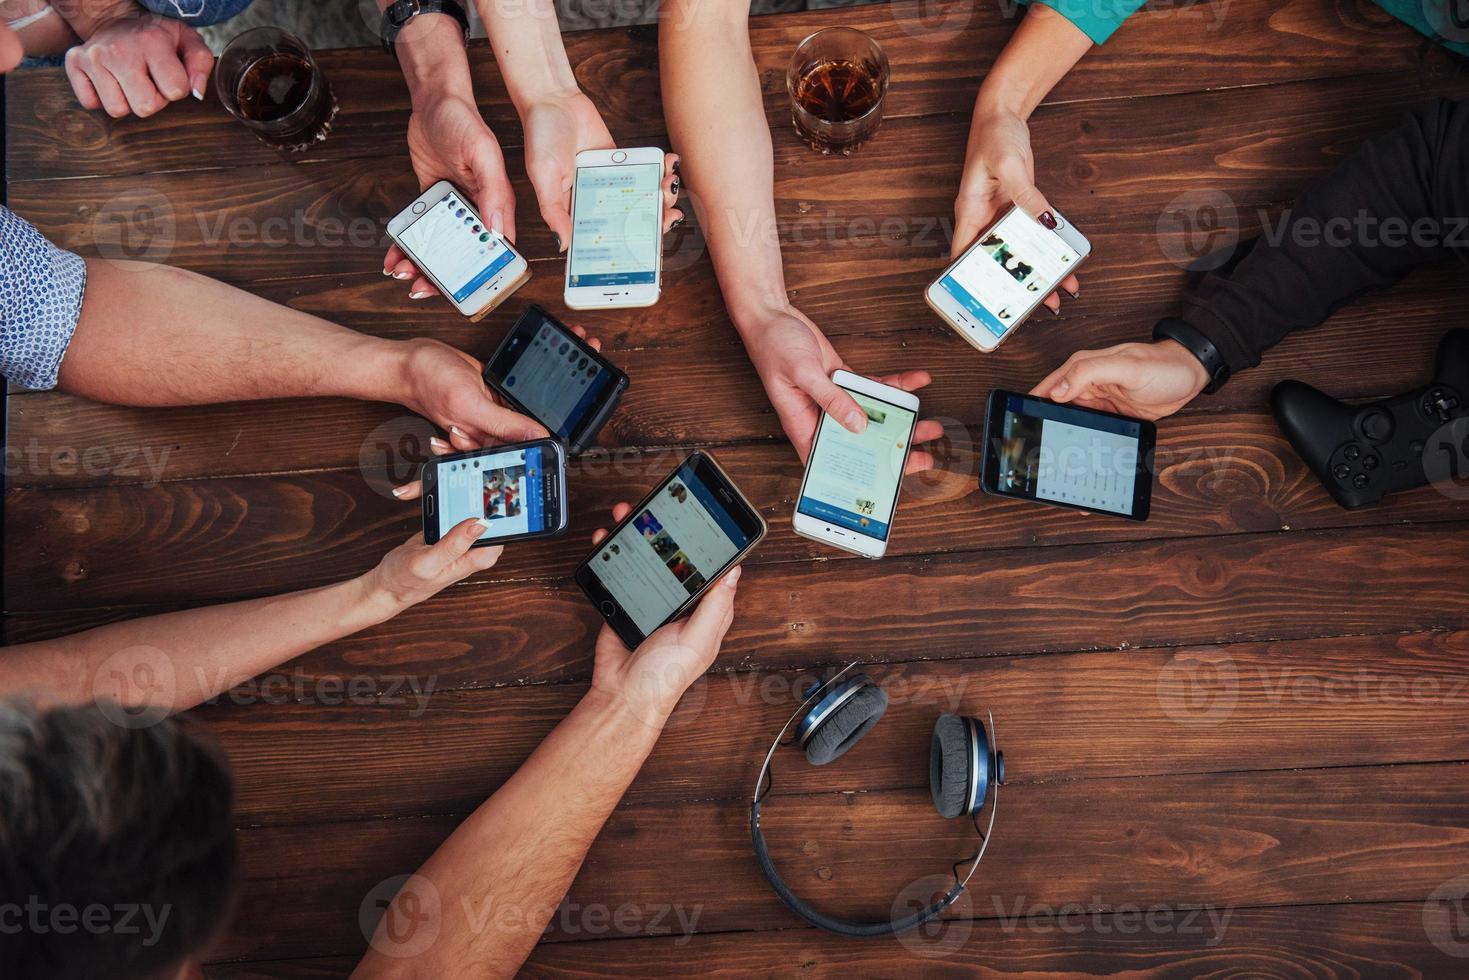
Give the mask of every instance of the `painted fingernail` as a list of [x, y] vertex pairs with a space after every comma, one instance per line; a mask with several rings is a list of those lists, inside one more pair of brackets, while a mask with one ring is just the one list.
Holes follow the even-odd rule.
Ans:
[[733, 590], [736, 586], [742, 574], [742, 566], [736, 566], [727, 573], [724, 579], [724, 586], [728, 589]]
[[670, 191], [675, 198], [679, 195], [681, 184], [680, 180], [676, 175], [670, 186]]
[[400, 280], [406, 280], [412, 278], [412, 273], [408, 271], [393, 271], [391, 274], [393, 278]]
[[1041, 213], [1038, 217], [1039, 222], [1045, 227], [1052, 230], [1056, 229], [1057, 223], [1053, 214], [1048, 210]]
[[557, 251], [560, 252], [562, 248], [561, 237], [560, 239], [559, 233], [553, 233], [553, 237]]
[[390, 268], [385, 268], [381, 271], [385, 277], [394, 277], [394, 273]]
[[452, 448], [448, 442], [437, 437], [431, 437], [430, 440], [431, 447], [438, 449], [447, 450]]
[[848, 429], [855, 431], [861, 431], [865, 426], [867, 419], [866, 415], [860, 410], [854, 410], [846, 416], [845, 424]]
[[1060, 316], [1060, 311], [1059, 307], [1055, 308], [1046, 307], [1049, 309], [1053, 316]]
[[396, 498], [400, 497], [405, 490], [405, 488], [401, 487], [394, 487], [391, 491], [392, 495]]
[[207, 84], [208, 76], [203, 74], [197, 74], [191, 80], [191, 93], [196, 100], [203, 101], [204, 97], [204, 90]]
[[422, 291], [414, 291], [410, 293], [410, 299], [419, 300], [429, 295], [429, 293]]
[[681, 160], [675, 160], [672, 166], [672, 174], [679, 175], [681, 171]]
[[474, 536], [478, 537], [488, 530], [490, 526], [488, 521], [483, 518], [476, 518], [471, 526]]
[[1070, 385], [1068, 381], [1062, 380], [1056, 384], [1052, 390], [1052, 397], [1057, 398], [1064, 397], [1070, 391]]
[[451, 424], [450, 429], [451, 434], [457, 436], [464, 437], [465, 433], [456, 426]]
[[1064, 286], [1063, 289], [1071, 298], [1075, 299], [1079, 298], [1079, 286], [1076, 290], [1064, 289]]
[[686, 216], [680, 211], [678, 217], [674, 220], [670, 226], [670, 230], [678, 228], [686, 223]]
[[491, 216], [490, 229], [495, 235], [503, 237], [503, 214], [499, 211], [495, 211]]

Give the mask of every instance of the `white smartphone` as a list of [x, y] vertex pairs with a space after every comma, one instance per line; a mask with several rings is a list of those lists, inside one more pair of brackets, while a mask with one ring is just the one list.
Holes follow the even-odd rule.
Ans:
[[462, 193], [446, 180], [435, 183], [388, 223], [388, 234], [459, 312], [477, 320], [501, 303], [531, 276], [528, 263], [505, 238], [488, 227]]
[[995, 349], [1091, 254], [1091, 243], [1060, 214], [1052, 210], [1057, 226], [1050, 230], [1014, 206], [979, 236], [976, 242], [926, 289], [925, 300], [932, 309], [974, 347], [987, 352]]
[[660, 296], [661, 280], [664, 151], [656, 147], [586, 151], [577, 154], [572, 193], [572, 230], [566, 265], [564, 299], [568, 308], [581, 310], [652, 306]]
[[793, 517], [795, 533], [871, 559], [882, 558], [887, 548], [898, 495], [918, 416], [919, 400], [914, 394], [839, 369], [831, 376], [834, 383], [851, 394], [866, 414], [869, 422], [863, 432], [854, 434], [824, 412], [818, 425]]

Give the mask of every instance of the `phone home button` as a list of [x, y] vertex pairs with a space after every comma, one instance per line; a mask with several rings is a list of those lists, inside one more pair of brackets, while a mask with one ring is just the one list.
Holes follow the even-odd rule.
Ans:
[[611, 158], [614, 163], [620, 164], [626, 161], [627, 155], [625, 151], [618, 150], [613, 153]]
[[611, 617], [616, 614], [617, 610], [616, 604], [609, 600], [600, 602], [600, 609], [604, 616]]
[[421, 202], [415, 202], [412, 207], [412, 212], [415, 214], [421, 214], [425, 212], [427, 208], [427, 203], [419, 201]]

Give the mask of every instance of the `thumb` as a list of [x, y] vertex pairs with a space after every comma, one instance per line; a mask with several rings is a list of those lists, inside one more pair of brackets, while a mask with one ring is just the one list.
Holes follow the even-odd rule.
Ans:
[[1045, 197], [1028, 178], [1012, 190], [1007, 188], [1007, 192], [1016, 206], [1047, 228], [1055, 229], [1055, 221], [1051, 207]]
[[213, 55], [197, 31], [187, 25], [181, 25], [177, 49], [186, 71], [192, 95], [199, 100], [203, 100], [214, 62]]
[[1115, 358], [1104, 356], [1076, 361], [1051, 387], [1049, 397], [1056, 402], [1070, 402], [1091, 392], [1095, 387], [1106, 384], [1123, 384], [1127, 383], [1126, 370]]
[[489, 525], [483, 518], [470, 518], [461, 522], [431, 547], [415, 564], [414, 570], [421, 578], [431, 581], [441, 576], [456, 562], [466, 554]]
[[559, 251], [566, 251], [569, 246], [571, 234], [571, 218], [564, 199], [553, 199], [548, 202], [537, 188], [537, 193], [541, 203], [541, 215], [547, 226], [555, 235]]
[[471, 164], [476, 202], [480, 215], [490, 230], [502, 235], [510, 242], [514, 242], [516, 234], [514, 193], [505, 170], [502, 156], [497, 145], [491, 137], [487, 137], [472, 156]]
[[865, 430], [868, 420], [866, 414], [851, 395], [814, 367], [803, 372], [797, 380], [798, 385], [829, 415], [850, 431], [859, 433]]
[[486, 396], [480, 402], [476, 417], [470, 420], [471, 425], [503, 441], [509, 442], [548, 438], [551, 434], [544, 426], [528, 417], [501, 406]]
[[722, 576], [705, 594], [683, 629], [683, 637], [689, 646], [701, 651], [717, 652], [733, 620], [734, 614], [734, 601], [742, 569], [737, 565]]
[[980, 234], [981, 230], [987, 227], [993, 222], [996, 210], [992, 198], [986, 197], [982, 203], [972, 203], [963, 197], [956, 204], [954, 226], [951, 239], [951, 258], [956, 258], [970, 246]]

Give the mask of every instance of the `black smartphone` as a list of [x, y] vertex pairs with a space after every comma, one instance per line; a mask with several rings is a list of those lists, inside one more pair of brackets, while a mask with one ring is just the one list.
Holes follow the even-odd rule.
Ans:
[[597, 351], [539, 306], [532, 305], [524, 312], [485, 365], [484, 381], [518, 410], [536, 420], [566, 446], [570, 456], [578, 455], [593, 443], [600, 429], [612, 414], [629, 382], [627, 376]]
[[461, 522], [474, 517], [483, 517], [489, 525], [475, 546], [554, 536], [567, 527], [566, 453], [561, 444], [551, 438], [437, 457], [425, 463], [421, 470], [424, 540], [431, 545]]
[[985, 423], [981, 486], [985, 492], [1142, 521], [1149, 515], [1153, 478], [1151, 470], [1157, 431], [1152, 422], [996, 389], [989, 395]]
[[635, 648], [652, 632], [688, 611], [716, 579], [750, 552], [766, 534], [766, 523], [709, 454], [695, 451], [639, 504], [576, 569], [575, 580], [628, 647]]

